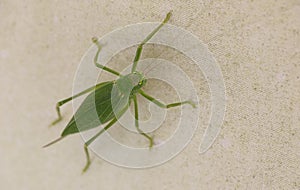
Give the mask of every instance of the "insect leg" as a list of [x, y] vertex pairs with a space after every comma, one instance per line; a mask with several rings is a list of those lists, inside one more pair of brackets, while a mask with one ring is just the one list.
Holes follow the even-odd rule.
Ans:
[[138, 105], [136, 95], [133, 96], [134, 103], [135, 119], [135, 126], [138, 132], [142, 135], [146, 137], [149, 141], [149, 147], [150, 149], [153, 145], [153, 138], [148, 135], [139, 128], [139, 123], [138, 119], [139, 121], [138, 110]]
[[84, 144], [84, 149], [86, 156], [87, 161], [85, 167], [83, 168], [83, 172], [87, 171], [87, 170], [89, 167], [91, 163], [89, 151], [88, 150], [88, 146], [98, 137], [104, 132], [110, 128], [117, 120], [117, 118], [112, 119], [103, 129], [102, 129], [95, 135]]
[[97, 85], [92, 87], [91, 87], [73, 96], [60, 101], [56, 103], [56, 109], [58, 116], [58, 118], [52, 122], [50, 126], [52, 126], [56, 124], [60, 121], [62, 120], [62, 116], [61, 114], [60, 107], [66, 103], [74, 99], [91, 91], [96, 89], [98, 87]]
[[132, 68], [131, 72], [137, 71], [136, 70], [137, 64], [140, 58], [141, 54], [144, 44], [146, 44], [160, 29], [170, 18], [172, 14], [172, 11], [170, 11], [166, 16], [162, 23], [149, 34], [139, 45], [136, 51], [136, 54], [134, 59]]
[[178, 102], [169, 104], [165, 104], [156, 99], [142, 91], [143, 90], [140, 90], [140, 94], [150, 101], [157, 105], [158, 106], [162, 108], [166, 108], [167, 109], [173, 107], [179, 106], [185, 104], [190, 104], [194, 109], [196, 106], [196, 104], [192, 101], [188, 101], [190, 100], [186, 101]]
[[95, 37], [92, 38], [93, 43], [95, 43], [97, 45], [98, 49], [98, 50], [94, 58], [94, 62], [95, 66], [104, 70], [118, 76], [120, 76], [122, 75], [118, 72], [110, 68], [98, 63], [97, 61], [98, 61], [99, 54], [102, 48], [102, 47], [99, 43], [97, 38]]

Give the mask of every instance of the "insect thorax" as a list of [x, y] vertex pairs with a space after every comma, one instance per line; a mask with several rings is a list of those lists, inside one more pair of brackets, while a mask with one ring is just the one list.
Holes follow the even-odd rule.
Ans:
[[143, 74], [138, 72], [133, 72], [119, 78], [116, 82], [120, 91], [126, 94], [130, 92], [131, 95], [135, 94], [139, 89], [145, 85], [147, 80]]

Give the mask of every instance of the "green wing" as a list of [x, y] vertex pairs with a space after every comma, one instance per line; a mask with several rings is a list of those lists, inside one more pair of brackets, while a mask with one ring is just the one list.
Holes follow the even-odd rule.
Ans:
[[[113, 85], [114, 87], [114, 81], [101, 83], [96, 87], [95, 91], [91, 92], [84, 100], [64, 130], [61, 135], [62, 137], [67, 135], [76, 133], [94, 128], [99, 126], [109, 121], [117, 116], [120, 117], [126, 110], [128, 106], [119, 106], [115, 106], [115, 102], [117, 105], [119, 101], [124, 102], [122, 99], [124, 99], [124, 95], [120, 94], [112, 93]], [[114, 106], [112, 106], [112, 101], [113, 103]], [[127, 102], [128, 105], [128, 99]]]

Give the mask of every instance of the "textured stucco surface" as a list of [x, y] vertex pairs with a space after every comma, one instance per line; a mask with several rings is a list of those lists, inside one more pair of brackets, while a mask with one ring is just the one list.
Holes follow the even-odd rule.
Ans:
[[[0, 105], [0, 189], [7, 189], [175, 189], [300, 189], [300, 64], [300, 0], [203, 1], [161, 1], [157, 0], [145, 1], [118, 0], [104, 1], [41, 1], [33, 0], [19, 1], [1, 0], [0, 5]], [[155, 168], [135, 170], [117, 167], [93, 156], [93, 163], [87, 174], [81, 175], [81, 169], [85, 162], [80, 136], [74, 136], [48, 149], [41, 149], [42, 145], [58, 136], [68, 119], [72, 114], [72, 106], [66, 106], [62, 109], [66, 120], [51, 129], [47, 125], [56, 117], [54, 107], [56, 101], [71, 94], [73, 78], [82, 55], [91, 44], [90, 40], [91, 36], [101, 36], [119, 27], [140, 22], [160, 21], [170, 9], [174, 10], [170, 23], [190, 31], [206, 43], [218, 62], [223, 74], [227, 96], [227, 108], [222, 130], [214, 145], [204, 154], [198, 155], [198, 148], [209, 114], [209, 92], [205, 79], [197, 68], [189, 68], [189, 64], [178, 63], [195, 81], [202, 105], [201, 119], [197, 132], [189, 145], [176, 157], [165, 164]], [[163, 99], [168, 94], [172, 100], [172, 89], [158, 92], [155, 85], [147, 87]], [[148, 52], [143, 56], [157, 56], [161, 52], [152, 46], [147, 46]], [[124, 68], [126, 65], [116, 65], [123, 56], [117, 56], [110, 64], [115, 68]], [[133, 55], [134, 51], [124, 52], [124, 57]], [[167, 49], [163, 57], [168, 57]], [[111, 132], [118, 133], [115, 128]]]

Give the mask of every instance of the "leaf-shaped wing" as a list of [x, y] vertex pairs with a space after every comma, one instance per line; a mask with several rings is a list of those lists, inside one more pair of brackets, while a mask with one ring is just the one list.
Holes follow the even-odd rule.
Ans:
[[[64, 136], [82, 131], [88, 130], [96, 127], [107, 122], [115, 117], [112, 107], [111, 102], [111, 94], [114, 83], [113, 81], [111, 82], [107, 82], [101, 83], [97, 85], [95, 91], [91, 92], [84, 100], [60, 136]], [[117, 98], [119, 97], [114, 97]]]

